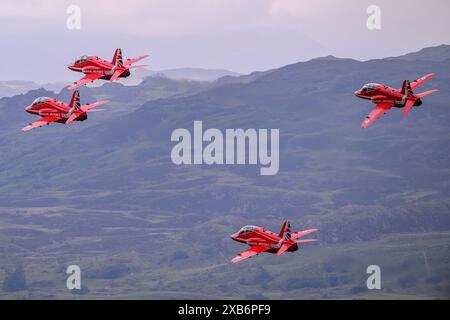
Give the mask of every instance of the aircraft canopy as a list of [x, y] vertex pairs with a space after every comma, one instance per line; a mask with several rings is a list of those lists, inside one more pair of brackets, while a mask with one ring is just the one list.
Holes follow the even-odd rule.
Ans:
[[36, 99], [35, 99], [32, 104], [33, 105], [37, 105], [43, 103], [48, 99], [51, 99], [47, 97], [40, 97]]
[[80, 57], [75, 61], [75, 64], [77, 64], [88, 60], [88, 56], [86, 55], [84, 55]]
[[376, 83], [369, 83], [367, 84], [362, 87], [361, 92], [364, 92], [373, 91], [380, 85]]
[[258, 227], [252, 226], [246, 226], [242, 228], [241, 229], [239, 232], [239, 234], [242, 234], [249, 233], [255, 230]]

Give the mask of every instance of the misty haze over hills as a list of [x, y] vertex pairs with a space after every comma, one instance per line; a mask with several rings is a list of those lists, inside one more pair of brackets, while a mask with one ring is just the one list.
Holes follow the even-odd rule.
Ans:
[[[78, 263], [86, 273], [87, 297], [170, 298], [174, 299], [193, 298], [374, 298], [365, 288], [366, 266], [377, 263], [383, 269], [383, 289], [376, 297], [392, 298], [419, 297], [448, 299], [450, 291], [450, 142], [450, 46], [441, 46], [401, 57], [366, 61], [326, 57], [242, 76], [227, 75], [212, 82], [170, 79], [166, 76], [147, 77], [140, 85], [126, 87], [118, 83], [108, 83], [98, 88], [81, 88], [81, 103], [111, 98], [108, 112], [94, 114], [85, 122], [67, 126], [55, 124], [23, 134], [19, 129], [34, 119], [22, 109], [37, 96], [54, 96], [67, 101], [71, 95], [67, 89], [55, 95], [43, 88], [0, 100], [0, 265], [4, 276], [19, 265], [24, 267], [28, 288], [16, 292], [0, 291], [0, 297], [46, 298], [71, 298], [71, 294], [64, 291], [64, 266]], [[280, 128], [280, 173], [275, 177], [261, 177], [256, 166], [175, 166], [171, 161], [171, 134], [177, 127], [192, 130], [194, 120], [202, 120], [205, 128]], [[281, 257], [263, 255], [237, 266], [228, 264], [228, 260], [246, 248], [230, 241], [229, 235], [248, 223], [278, 230], [284, 217], [290, 219], [295, 230], [318, 227], [320, 244], [306, 246], [299, 252]], [[373, 107], [371, 103], [355, 98], [352, 93], [366, 82], [378, 82], [400, 88], [404, 79], [414, 79], [435, 71], [437, 76], [418, 91], [439, 88], [439, 93], [426, 98], [421, 108], [415, 108], [407, 119], [399, 109], [392, 110], [367, 130], [361, 130], [360, 124]]]
[[[180, 69], [175, 69], [156, 71], [145, 69], [138, 69], [134, 71], [131, 77], [125, 79], [121, 78], [118, 82], [128, 86], [133, 85], [137, 85], [148, 77], [164, 77], [175, 80], [186, 80], [210, 82], [226, 76], [239, 76], [239, 74], [231, 71], [218, 69], [185, 68], [184, 68], [178, 68]], [[10, 97], [16, 95], [25, 93], [31, 90], [35, 90], [41, 88], [58, 93], [70, 84], [70, 81], [59, 81], [54, 83], [38, 84], [32, 81], [13, 80], [11, 81], [0, 81], [0, 98], [5, 97]], [[105, 81], [98, 81], [89, 85], [89, 87], [98, 87], [109, 82]], [[80, 73], [76, 75], [80, 78], [82, 78], [84, 74]]]

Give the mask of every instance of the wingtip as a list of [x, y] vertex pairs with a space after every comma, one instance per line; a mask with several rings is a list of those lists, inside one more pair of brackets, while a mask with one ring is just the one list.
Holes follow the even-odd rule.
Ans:
[[34, 128], [30, 125], [32, 124], [28, 125], [27, 126], [22, 128], [21, 131], [23, 132], [27, 132], [33, 129]]
[[370, 125], [370, 119], [367, 117], [363, 122], [361, 125], [362, 130], [363, 129], [367, 129]]

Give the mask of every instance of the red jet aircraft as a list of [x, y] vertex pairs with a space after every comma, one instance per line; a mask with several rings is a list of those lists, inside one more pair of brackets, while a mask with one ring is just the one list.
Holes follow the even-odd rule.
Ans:
[[120, 77], [123, 78], [130, 76], [130, 69], [145, 67], [145, 65], [132, 66], [130, 65], [148, 57], [148, 54], [134, 59], [128, 59], [123, 62], [121, 48], [115, 50], [114, 59], [110, 62], [94, 56], [87, 56], [85, 55], [79, 58], [72, 64], [68, 66], [69, 69], [77, 72], [81, 72], [85, 74], [84, 78], [76, 82], [68, 88], [71, 90], [75, 89], [81, 86], [99, 79], [108, 80], [113, 81]]
[[87, 113], [92, 112], [103, 111], [103, 109], [98, 109], [92, 110], [93, 108], [109, 102], [108, 100], [98, 102], [91, 104], [80, 106], [80, 98], [79, 91], [75, 90], [70, 101], [69, 105], [51, 98], [45, 97], [36, 98], [31, 105], [25, 108], [28, 113], [41, 116], [39, 120], [30, 124], [21, 130], [25, 132], [54, 122], [68, 124], [74, 121], [83, 121], [87, 119]]
[[298, 244], [314, 242], [318, 240], [313, 239], [297, 240], [297, 239], [318, 231], [317, 229], [313, 229], [309, 230], [291, 233], [291, 226], [289, 221], [285, 221], [278, 235], [261, 227], [253, 226], [248, 226], [244, 227], [238, 232], [230, 236], [232, 239], [238, 242], [247, 244], [251, 247], [244, 252], [236, 256], [232, 261], [234, 264], [264, 252], [275, 254], [280, 256], [287, 252], [294, 252], [298, 250]]
[[417, 107], [423, 104], [421, 98], [422, 98], [438, 91], [439, 90], [431, 90], [418, 94], [414, 94], [413, 91], [417, 89], [434, 76], [436, 74], [429, 74], [411, 83], [409, 80], [405, 80], [401, 89], [395, 89], [381, 84], [371, 83], [364, 85], [363, 88], [355, 92], [355, 95], [360, 98], [372, 101], [376, 106], [367, 117], [362, 124], [362, 128], [366, 128], [378, 119], [393, 107], [398, 108], [405, 108], [403, 113], [406, 117], [413, 107]]

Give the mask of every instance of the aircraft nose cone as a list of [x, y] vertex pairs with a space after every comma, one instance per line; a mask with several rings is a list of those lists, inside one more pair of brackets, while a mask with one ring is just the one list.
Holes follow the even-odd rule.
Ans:
[[31, 113], [32, 106], [30, 105], [31, 106], [27, 106], [25, 109], [25, 111]]
[[237, 240], [235, 239], [239, 236], [236, 234], [237, 233], [233, 234], [230, 236], [232, 238], [230, 239]]
[[354, 94], [355, 96], [359, 96], [360, 94], [360, 92], [359, 91], [355, 91]]

